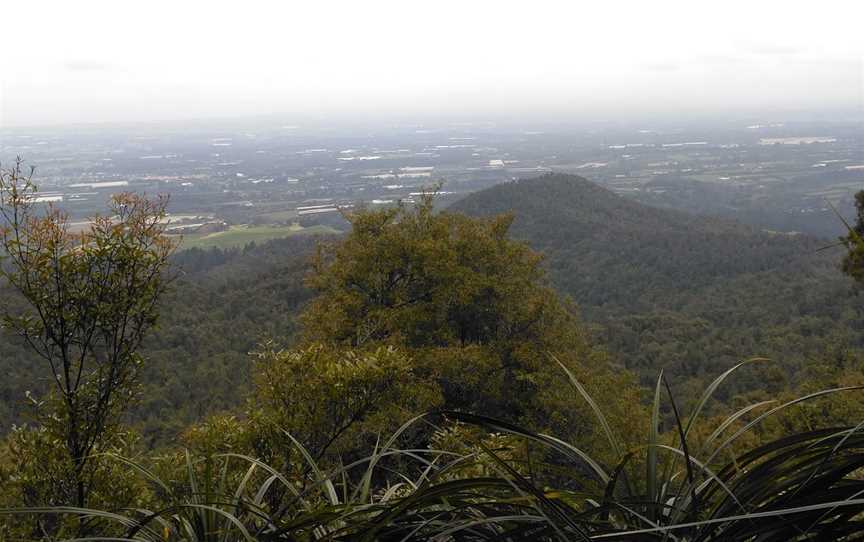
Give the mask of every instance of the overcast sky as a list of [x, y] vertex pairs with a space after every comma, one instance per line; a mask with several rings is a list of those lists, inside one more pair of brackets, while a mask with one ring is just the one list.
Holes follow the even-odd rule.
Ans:
[[583, 115], [636, 112], [747, 109], [862, 109], [864, 86], [864, 0], [635, 1], [607, 0], [551, 2], [542, 0], [500, 1], [465, 0], [453, 1], [303, 0], [165, 1], [15, 0], [4, 6], [0, 74], [0, 125], [14, 125], [185, 119], [280, 113], [485, 116], [505, 112]]

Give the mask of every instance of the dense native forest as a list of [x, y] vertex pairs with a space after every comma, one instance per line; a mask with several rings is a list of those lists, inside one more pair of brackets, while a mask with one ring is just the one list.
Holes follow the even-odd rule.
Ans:
[[0, 538], [15, 540], [795, 540], [855, 539], [864, 533], [862, 354], [862, 302], [856, 289], [864, 274], [864, 192], [858, 196], [859, 217], [842, 240], [826, 240], [766, 231], [631, 202], [573, 175], [552, 175], [495, 186], [438, 211], [432, 194], [415, 204], [352, 211], [345, 236], [280, 240], [233, 250], [176, 250], [164, 235], [165, 201], [124, 194], [86, 233], [70, 233], [63, 212], [34, 205], [28, 174], [15, 167], [2, 173], [4, 333], [0, 342], [0, 423]]
[[807, 369], [823, 363], [844, 364], [862, 344], [861, 298], [856, 297], [853, 280], [837, 271], [845, 253], [837, 241], [756, 230], [736, 223], [643, 206], [576, 177], [551, 175], [538, 179], [501, 185], [473, 195], [452, 206], [452, 210], [479, 217], [512, 211], [515, 219], [510, 233], [544, 255], [551, 280], [561, 293], [575, 300], [586, 320], [597, 324], [598, 342], [616, 354], [616, 359], [649, 382], [662, 367], [675, 379], [692, 381], [686, 393], [693, 394], [710, 378], [744, 358], [758, 356], [771, 358], [774, 363], [747, 376], [741, 375], [720, 394], [724, 397], [749, 389], [764, 389], [767, 384], [784, 387], [807, 379]]

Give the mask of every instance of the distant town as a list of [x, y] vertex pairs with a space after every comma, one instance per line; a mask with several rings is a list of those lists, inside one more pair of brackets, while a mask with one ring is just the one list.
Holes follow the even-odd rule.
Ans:
[[78, 225], [103, 208], [107, 197], [118, 190], [170, 194], [172, 233], [183, 234], [188, 245], [231, 245], [252, 240], [337, 229], [345, 225], [339, 210], [361, 204], [376, 206], [411, 200], [437, 186], [442, 204], [491, 185], [554, 171], [576, 173], [619, 193], [653, 205], [732, 218], [766, 229], [830, 236], [843, 232], [834, 210], [851, 211], [853, 193], [864, 186], [864, 132], [858, 123], [805, 122], [719, 123], [702, 126], [628, 126], [602, 122], [569, 126], [523, 126], [479, 122], [437, 126], [421, 125], [362, 126], [351, 128], [272, 123], [183, 126], [84, 127], [76, 129], [19, 129], [0, 132], [0, 158], [6, 165], [18, 155], [37, 168], [38, 201], [62, 206]]

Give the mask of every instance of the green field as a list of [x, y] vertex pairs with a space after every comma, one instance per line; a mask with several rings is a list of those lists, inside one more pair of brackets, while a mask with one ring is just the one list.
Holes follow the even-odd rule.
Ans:
[[298, 235], [331, 234], [340, 233], [336, 229], [326, 226], [313, 226], [305, 228], [297, 225], [285, 226], [265, 225], [261, 226], [243, 225], [235, 225], [224, 231], [207, 234], [186, 234], [182, 236], [181, 250], [192, 248], [209, 248], [213, 247], [222, 248], [242, 247], [252, 242], [260, 243], [268, 240]]

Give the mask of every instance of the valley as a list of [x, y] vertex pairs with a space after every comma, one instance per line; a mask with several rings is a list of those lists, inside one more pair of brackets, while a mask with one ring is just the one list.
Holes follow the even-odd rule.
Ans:
[[0, 131], [0, 161], [7, 164], [19, 154], [38, 169], [40, 200], [61, 205], [80, 220], [100, 210], [109, 194], [121, 190], [170, 194], [172, 214], [205, 214], [215, 223], [237, 226], [317, 225], [344, 228], [337, 209], [361, 202], [377, 207], [416, 198], [419, 193], [441, 182], [442, 204], [496, 184], [549, 172], [578, 174], [613, 191], [649, 205], [730, 218], [765, 229], [830, 237], [843, 233], [832, 207], [849, 216], [855, 190], [864, 185], [864, 135], [858, 122], [799, 120], [776, 122], [743, 118], [736, 120], [705, 120], [698, 122], [540, 122], [520, 124], [509, 121], [458, 123], [329, 124], [270, 121], [203, 122], [180, 126], [158, 125], [68, 128], [64, 130], [32, 128]]
[[[542, 254], [554, 288], [573, 301], [599, 347], [609, 350], [613, 362], [636, 372], [647, 385], [662, 367], [682, 390], [699, 389], [708, 377], [756, 355], [772, 359], [772, 364], [750, 371], [722, 392], [724, 402], [759, 388], [768, 373], [780, 385], [797, 385], [808, 362], [864, 347], [864, 321], [852, 282], [839, 272], [840, 250], [823, 250], [826, 240], [804, 235], [780, 235], [722, 219], [650, 207], [577, 176], [549, 174], [541, 177], [500, 184], [454, 202], [445, 210], [474, 216], [513, 215], [511, 234]], [[144, 376], [149, 393], [131, 413], [154, 444], [165, 441], [173, 430], [211, 413], [236, 407], [235, 390], [249, 385], [249, 353], [269, 338], [289, 347], [298, 324], [296, 318], [313, 294], [304, 284], [316, 243], [339, 238], [333, 229], [314, 225], [281, 239], [266, 240], [273, 228], [233, 226], [229, 231], [198, 238], [174, 257], [179, 278], [164, 302], [162, 323], [145, 344], [144, 354], [149, 361]], [[25, 359], [24, 344], [8, 336], [0, 344], [5, 379], [0, 387], [5, 412], [0, 412], [5, 427], [28, 410], [22, 393], [48, 384]]]

